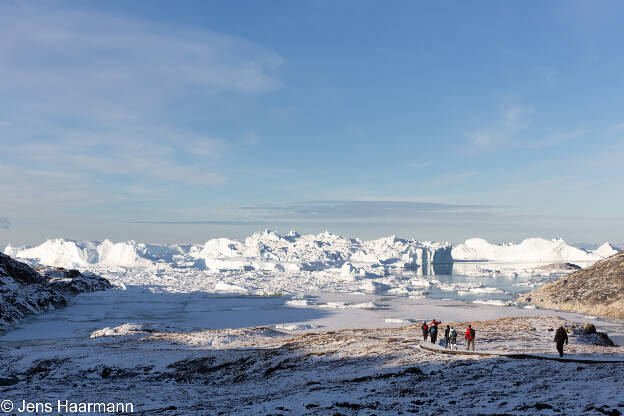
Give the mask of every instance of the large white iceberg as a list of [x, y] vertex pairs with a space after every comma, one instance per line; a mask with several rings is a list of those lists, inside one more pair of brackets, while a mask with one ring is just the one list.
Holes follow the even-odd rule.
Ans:
[[595, 254], [601, 257], [602, 258], [606, 258], [618, 253], [618, 252], [622, 250], [608, 242], [606, 242], [597, 248], [598, 249], [593, 250], [589, 250], [594, 254]]
[[192, 248], [188, 255], [202, 261], [209, 268], [218, 268], [230, 264], [235, 268], [243, 267], [245, 261], [249, 267], [266, 270], [278, 269], [315, 271], [331, 269], [339, 269], [341, 274], [353, 274], [353, 268], [361, 266], [376, 267], [383, 270], [428, 267], [433, 264], [452, 263], [450, 244], [445, 242], [419, 242], [415, 240], [398, 239], [394, 236], [368, 241], [347, 238], [327, 232], [314, 235], [302, 235], [293, 231], [283, 236], [273, 231], [267, 230], [260, 233], [254, 233], [243, 241], [232, 240], [223, 238], [210, 240], [200, 247]]
[[67, 240], [58, 238], [48, 240], [38, 246], [33, 246], [14, 247], [8, 244], [3, 253], [15, 258], [35, 261], [43, 265], [70, 268], [84, 268], [90, 265], [97, 264], [105, 266], [136, 267], [151, 266], [158, 257], [167, 258], [168, 250], [161, 246], [157, 248], [152, 245], [138, 244], [133, 241], [114, 243], [108, 240], [100, 242]]
[[[574, 247], [568, 244], [562, 239], [555, 239], [549, 240], [541, 238], [528, 238], [519, 243], [492, 244], [482, 238], [472, 238], [452, 248], [452, 256], [454, 261], [486, 261], [509, 262], [542, 262], [547, 263], [578, 262], [593, 262], [604, 258], [597, 250], [593, 252]], [[601, 246], [601, 253], [605, 254], [608, 248]]]

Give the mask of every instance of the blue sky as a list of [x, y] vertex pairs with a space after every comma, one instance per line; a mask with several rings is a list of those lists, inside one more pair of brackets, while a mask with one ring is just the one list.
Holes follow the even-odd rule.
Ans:
[[0, 243], [35, 243], [50, 237], [168, 242], [201, 241], [218, 236], [240, 237], [265, 228], [311, 232], [327, 231], [366, 238], [390, 235], [457, 242], [476, 235], [495, 241], [519, 240], [530, 236], [563, 237], [570, 241], [624, 241], [624, 192], [620, 190], [624, 173], [624, 56], [621, 52], [623, 3], [614, 1], [489, 2], [313, 1], [56, 2], [0, 2]]

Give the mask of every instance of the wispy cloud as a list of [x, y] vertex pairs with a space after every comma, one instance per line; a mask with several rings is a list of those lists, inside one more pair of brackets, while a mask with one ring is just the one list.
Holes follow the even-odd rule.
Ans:
[[524, 146], [530, 149], [540, 149], [551, 146], [559, 145], [574, 139], [587, 135], [587, 133], [590, 131], [586, 129], [579, 129], [565, 132], [559, 132], [548, 135], [540, 139], [534, 140], [527, 140], [524, 144]]
[[0, 216], [0, 229], [10, 229], [12, 226], [8, 218]]
[[504, 111], [497, 121], [491, 125], [471, 132], [466, 135], [470, 142], [473, 149], [478, 150], [486, 150], [512, 144], [514, 135], [525, 127], [527, 122], [526, 118], [533, 113], [533, 109], [522, 107], [511, 107]]
[[190, 220], [186, 221], [180, 220], [167, 221], [165, 220], [161, 221], [157, 220], [151, 220], [146, 221], [131, 221], [128, 223], [135, 224], [144, 224], [167, 225], [221, 225], [244, 226], [258, 226], [263, 224], [266, 222], [258, 221], [228, 220]]
[[411, 162], [407, 164], [407, 167], [412, 168], [419, 169], [431, 166], [431, 162]]
[[425, 213], [442, 212], [454, 212], [486, 209], [485, 205], [465, 205], [431, 202], [422, 202], [397, 200], [393, 201], [365, 200], [330, 200], [326, 201], [310, 201], [280, 205], [266, 205], [244, 206], [240, 208], [241, 211], [258, 218], [276, 217], [289, 218], [295, 217], [308, 218], [402, 218]]
[[266, 226], [308, 224], [337, 224], [341, 223], [362, 224], [377, 224], [386, 223], [401, 224], [428, 221], [458, 220], [460, 218], [473, 221], [488, 218], [496, 207], [485, 205], [466, 205], [430, 202], [401, 201], [335, 200], [309, 201], [295, 203], [243, 206], [231, 210], [229, 219], [191, 220], [150, 220], [132, 221], [135, 223], [173, 225], [205, 225]]
[[[224, 183], [227, 179], [215, 163], [231, 151], [232, 143], [226, 138], [216, 137], [183, 127], [191, 123], [180, 122], [180, 103], [192, 114], [199, 108], [218, 107], [224, 97], [252, 96], [272, 91], [281, 86], [275, 72], [284, 61], [278, 54], [244, 39], [212, 32], [159, 24], [128, 18], [52, 6], [46, 3], [5, 2], [0, 4], [0, 143], [0, 166], [3, 170], [2, 190], [17, 197], [9, 201], [12, 211], [16, 211], [19, 198], [25, 191], [37, 196], [40, 205], [61, 203], [57, 195], [80, 195], [84, 198], [114, 200], [116, 195], [129, 196], [131, 189], [141, 182], [144, 189], [157, 189], [179, 183], [200, 186], [212, 186]], [[38, 172], [47, 172], [43, 181]]]
[[605, 132], [605, 133], [609, 134], [624, 133], [624, 123], [618, 123], [608, 127]]
[[472, 151], [488, 150], [505, 147], [515, 147], [536, 150], [552, 146], [556, 146], [588, 134], [589, 130], [582, 128], [565, 131], [558, 131], [543, 135], [536, 136], [530, 132], [531, 121], [531, 117], [534, 112], [533, 109], [522, 107], [510, 107], [503, 112], [494, 123], [490, 125], [465, 134], [471, 146]]
[[476, 175], [476, 172], [464, 172], [460, 173], [444, 175], [433, 180], [428, 183], [428, 186], [432, 187], [436, 187], [453, 184], [455, 183], [459, 183], [463, 182]]

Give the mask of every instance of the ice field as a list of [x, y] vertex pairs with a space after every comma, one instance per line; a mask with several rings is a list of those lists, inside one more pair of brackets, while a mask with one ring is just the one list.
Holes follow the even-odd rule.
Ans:
[[79, 242], [61, 239], [49, 240], [36, 247], [6, 247], [5, 253], [33, 265], [44, 264], [91, 271], [108, 279], [116, 286], [114, 290], [78, 295], [69, 307], [31, 318], [0, 336], [0, 341], [21, 342], [59, 338], [84, 337], [99, 329], [132, 323], [191, 330], [271, 326], [280, 331], [292, 332], [331, 329], [389, 327], [432, 318], [447, 320], [479, 320], [507, 316], [546, 314], [517, 303], [515, 297], [573, 270], [568, 262], [586, 267], [616, 249], [606, 243], [597, 250], [591, 251], [569, 246], [562, 240], [528, 239], [519, 244], [494, 245], [480, 239], [471, 239], [453, 248], [446, 242], [421, 242], [390, 237], [369, 241], [350, 239], [328, 233], [301, 235], [295, 232], [283, 235], [270, 231], [254, 234], [242, 241], [219, 238], [200, 244], [160, 245], [131, 242]]

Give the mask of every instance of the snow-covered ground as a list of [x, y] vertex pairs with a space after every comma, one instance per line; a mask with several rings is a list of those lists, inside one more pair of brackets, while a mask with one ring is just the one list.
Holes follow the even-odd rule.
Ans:
[[[19, 349], [3, 347], [1, 362], [2, 398], [22, 407], [22, 401], [52, 405], [51, 414], [57, 414], [58, 403], [132, 403], [132, 413], [148, 415], [197, 415], [338, 414], [345, 415], [368, 414], [504, 414], [513, 415], [538, 414], [617, 414], [624, 409], [624, 396], [621, 389], [624, 364], [584, 364], [549, 361], [439, 354], [419, 349], [420, 330], [417, 324], [397, 328], [336, 330], [293, 335], [265, 327], [186, 332], [143, 325], [128, 325], [100, 330], [79, 340], [61, 340], [35, 345], [22, 345]], [[573, 326], [583, 325], [557, 318], [507, 318], [472, 323], [477, 331], [477, 350], [528, 351], [553, 356], [553, 330], [561, 323], [569, 328], [571, 337], [566, 352], [577, 358], [624, 359], [618, 348], [591, 345], [581, 336], [573, 336]], [[447, 322], [463, 332], [467, 323]], [[460, 336], [459, 347], [465, 346]]]

